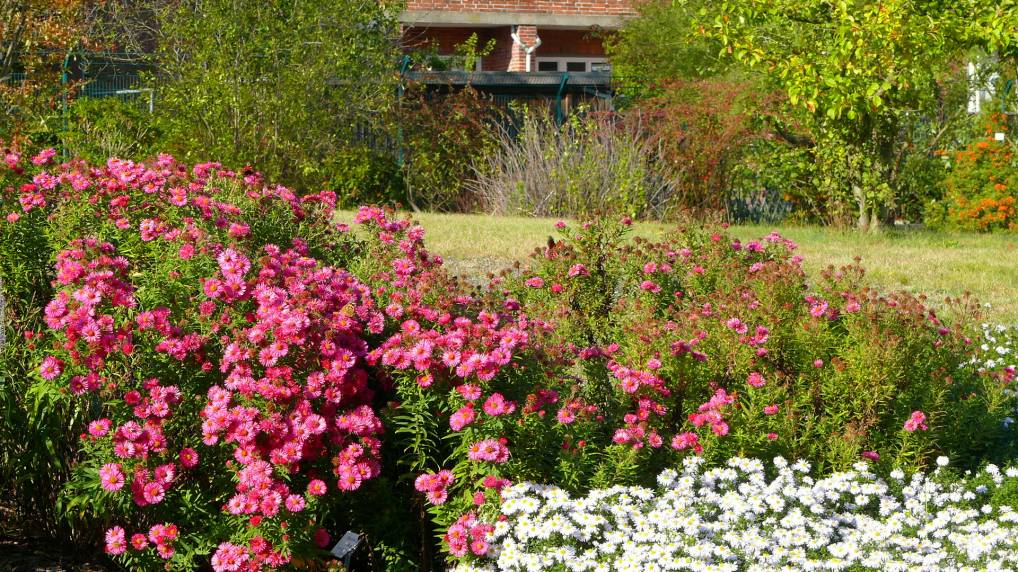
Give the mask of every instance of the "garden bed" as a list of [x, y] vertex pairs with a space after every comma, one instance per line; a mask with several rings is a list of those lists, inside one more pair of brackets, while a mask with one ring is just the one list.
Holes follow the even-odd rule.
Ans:
[[[722, 227], [689, 223], [657, 237], [627, 217], [551, 223], [532, 257], [496, 274], [465, 282], [425, 245], [426, 228], [377, 207], [363, 207], [347, 222], [337, 222], [337, 196], [326, 191], [302, 197], [248, 169], [238, 173], [214, 162], [188, 166], [166, 155], [144, 164], [112, 159], [104, 166], [56, 162], [52, 148], [29, 158], [9, 152], [0, 195], [0, 274], [3, 278], [8, 344], [1, 349], [0, 477], [9, 482], [18, 518], [95, 539], [118, 564], [137, 569], [210, 567], [221, 572], [327, 562], [326, 550], [347, 530], [361, 532], [380, 568], [390, 570], [486, 565], [502, 555], [513, 486], [532, 481], [578, 498], [618, 487], [668, 499], [672, 491], [655, 489], [655, 476], [680, 467], [727, 467], [735, 457], [795, 459], [812, 467], [799, 481], [804, 495], [814, 483], [883, 479], [934, 471], [944, 456], [963, 472], [1016, 457], [1013, 333], [982, 325], [981, 309], [970, 299], [934, 306], [920, 296], [877, 288], [857, 263], [811, 273], [796, 241], [772, 231], [747, 240]], [[699, 477], [709, 503], [713, 468]], [[762, 486], [763, 469], [752, 468], [744, 477]], [[868, 503], [846, 500], [848, 512]], [[719, 552], [707, 564], [729, 561]]]

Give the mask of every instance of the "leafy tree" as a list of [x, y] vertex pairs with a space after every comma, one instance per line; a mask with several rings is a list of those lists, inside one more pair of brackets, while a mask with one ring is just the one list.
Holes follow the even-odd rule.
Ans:
[[692, 80], [715, 75], [726, 66], [718, 56], [720, 44], [715, 40], [696, 33], [696, 14], [708, 3], [704, 0], [650, 0], [636, 5], [639, 16], [628, 20], [618, 32], [605, 36], [605, 45], [613, 66], [613, 75], [621, 83], [624, 93], [638, 98], [651, 93], [661, 93], [661, 83], [673, 80]]
[[768, 123], [778, 103], [757, 86], [718, 78], [707, 78], [694, 81], [675, 80], [661, 84], [660, 94], [645, 98], [628, 112], [628, 120], [642, 122], [653, 147], [657, 148], [661, 166], [674, 180], [679, 193], [672, 199], [674, 208], [686, 209], [695, 213], [718, 212], [725, 210], [736, 179], [752, 147], [769, 137]]
[[0, 0], [0, 139], [22, 138], [47, 128], [46, 121], [60, 97], [60, 64], [71, 50], [89, 45], [85, 15], [91, 3], [86, 0]]
[[359, 0], [272, 0], [253, 2], [234, 0], [201, 0], [157, 5], [154, 10], [158, 23], [158, 54], [161, 68], [158, 110], [177, 152], [190, 160], [219, 160], [232, 165], [252, 164], [276, 180], [311, 189], [328, 177], [322, 165], [351, 141], [370, 137], [376, 126], [373, 118], [381, 115], [394, 101], [398, 51], [397, 3]]
[[[759, 72], [786, 94], [791, 105], [801, 111], [811, 135], [808, 144], [815, 145], [817, 183], [834, 197], [854, 201], [859, 228], [876, 227], [895, 202], [897, 180], [907, 148], [914, 143], [906, 136], [918, 118], [926, 122], [943, 119], [946, 85], [958, 83], [958, 63], [979, 47], [995, 50], [1014, 49], [1016, 35], [1014, 2], [897, 0], [726, 0], [707, 5], [699, 12], [702, 34], [719, 42], [729, 59]], [[936, 126], [933, 131], [949, 132]]]

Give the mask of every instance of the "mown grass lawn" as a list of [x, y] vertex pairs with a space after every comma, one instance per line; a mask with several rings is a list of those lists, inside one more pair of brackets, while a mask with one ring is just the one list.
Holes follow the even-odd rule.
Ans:
[[[959, 296], [968, 292], [991, 307], [987, 309], [987, 321], [1018, 325], [1018, 236], [936, 232], [924, 230], [888, 230], [875, 234], [819, 227], [751, 226], [732, 227], [732, 234], [744, 240], [761, 237], [774, 229], [798, 243], [808, 273], [813, 276], [828, 265], [845, 265], [858, 255], [874, 285], [885, 291], [901, 289], [926, 293], [936, 305], [946, 296]], [[555, 236], [554, 219], [443, 214], [414, 214], [426, 230], [426, 242], [431, 250], [443, 256], [452, 270], [465, 275], [484, 275], [525, 259], [551, 236]], [[638, 223], [636, 233], [651, 239], [668, 231], [669, 224]], [[350, 219], [353, 213], [343, 213], [342, 218]]]

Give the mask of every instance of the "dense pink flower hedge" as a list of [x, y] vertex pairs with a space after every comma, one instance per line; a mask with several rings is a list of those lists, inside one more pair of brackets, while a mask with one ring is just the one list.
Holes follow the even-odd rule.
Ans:
[[[96, 169], [80, 163], [52, 164], [52, 154], [42, 153], [30, 161], [38, 167], [27, 182], [4, 191], [5, 207], [17, 200], [4, 225], [31, 225], [63, 244], [56, 253], [53, 299], [44, 306], [46, 332], [26, 332], [40, 352], [39, 378], [69, 395], [102, 404], [82, 438], [83, 455], [70, 489], [73, 507], [93, 504], [94, 518], [124, 519], [106, 533], [106, 551], [135, 566], [156, 559], [185, 563], [218, 541], [212, 560], [220, 570], [281, 565], [327, 539], [316, 523], [331, 497], [354, 491], [379, 474], [382, 423], [373, 405], [376, 390], [369, 381], [367, 336], [383, 332], [386, 316], [375, 306], [371, 289], [342, 266], [356, 246], [345, 228], [333, 222], [334, 196], [328, 193], [299, 197], [283, 187], [265, 185], [257, 173], [235, 173], [213, 163], [187, 167], [166, 156], [148, 165], [116, 160]], [[389, 223], [380, 214], [363, 218], [382, 234], [404, 231], [407, 222]], [[220, 514], [206, 523], [183, 514], [218, 506]], [[414, 256], [418, 243], [408, 238], [401, 260]], [[7, 154], [9, 169], [26, 169], [15, 154]]]
[[[630, 221], [605, 219], [575, 228], [560, 223], [561, 239], [538, 251], [533, 260], [475, 287], [446, 275], [440, 258], [426, 252], [423, 228], [374, 208], [359, 209], [354, 230], [336, 221], [336, 197], [328, 192], [300, 196], [249, 171], [234, 172], [212, 162], [188, 167], [165, 155], [146, 165], [113, 159], [99, 168], [75, 161], [57, 164], [48, 152], [30, 158], [9, 151], [0, 181], [0, 247], [5, 293], [28, 300], [27, 291], [52, 291], [40, 305], [42, 327], [23, 331], [35, 392], [82, 404], [89, 416], [79, 438], [74, 476], [65, 487], [66, 510], [105, 525], [105, 549], [129, 566], [191, 566], [204, 560], [218, 570], [262, 569], [317, 557], [356, 506], [410, 520], [425, 513], [421, 537], [434, 525], [453, 557], [484, 557], [503, 488], [521, 480], [553, 482], [569, 490], [643, 482], [685, 456], [780, 455], [811, 460], [822, 471], [847, 467], [861, 458], [919, 468], [941, 453], [971, 465], [1011, 450], [999, 423], [1012, 406], [1004, 390], [1015, 372], [980, 373], [964, 366], [971, 356], [971, 308], [960, 307], [950, 322], [907, 293], [882, 296], [867, 288], [857, 266], [831, 271], [808, 283], [793, 244], [774, 233], [746, 244], [701, 227], [682, 228], [656, 242], [627, 238]], [[418, 558], [399, 539], [379, 537], [375, 545], [394, 562]], [[44, 265], [49, 285], [25, 268]], [[368, 490], [377, 479], [386, 481], [382, 493]]]

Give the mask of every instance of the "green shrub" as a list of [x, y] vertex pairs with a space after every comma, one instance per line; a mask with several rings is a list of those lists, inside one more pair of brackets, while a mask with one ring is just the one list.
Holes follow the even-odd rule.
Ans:
[[[922, 469], [944, 454], [962, 469], [1015, 457], [1015, 433], [1004, 421], [1013, 412], [1015, 368], [987, 362], [974, 303], [950, 305], [942, 315], [908, 293], [879, 294], [870, 288], [855, 264], [807, 279], [793, 243], [775, 234], [744, 243], [726, 236], [724, 229], [685, 224], [657, 242], [628, 238], [631, 219], [601, 218], [574, 228], [559, 222], [561, 235], [524, 264], [475, 289], [445, 274], [439, 258], [424, 249], [424, 228], [370, 206], [353, 217], [361, 232], [334, 222], [335, 193], [299, 196], [247, 169], [235, 173], [214, 162], [189, 166], [166, 156], [145, 164], [112, 160], [99, 169], [77, 161], [54, 166], [51, 148], [31, 159], [7, 152], [0, 176], [0, 276], [6, 303], [0, 391], [0, 473], [24, 511], [41, 502], [40, 516], [66, 519], [87, 536], [108, 525], [106, 546], [129, 566], [183, 568], [235, 557], [271, 565], [321, 556], [321, 527], [364, 530], [389, 570], [434, 565], [430, 533], [443, 531], [452, 555], [484, 554], [488, 548], [468, 546], [462, 533], [485, 533], [474, 514], [494, 514], [510, 481], [552, 482], [571, 492], [648, 481], [693, 454], [714, 465], [734, 456], [795, 458], [811, 463], [822, 476], [869, 458], [883, 468]], [[155, 544], [127, 549], [125, 530], [142, 535], [147, 528]]]
[[[382, 332], [385, 316], [372, 305], [371, 290], [344, 269], [362, 253], [355, 238], [334, 223], [335, 193], [323, 192], [299, 198], [284, 186], [266, 185], [259, 174], [226, 170], [216, 163], [182, 165], [166, 154], [147, 164], [109, 158], [101, 168], [79, 161], [55, 165], [53, 148], [31, 158], [7, 153], [0, 206], [0, 278], [7, 307], [0, 361], [0, 475], [19, 512], [48, 533], [65, 525], [95, 541], [105, 538], [105, 550], [129, 569], [190, 569], [210, 563], [222, 571], [230, 555], [269, 567], [321, 555], [329, 534], [359, 525], [345, 520], [341, 491], [352, 491], [379, 474], [382, 426], [372, 408], [373, 390], [362, 358], [367, 336]], [[329, 371], [318, 344], [347, 359]], [[272, 345], [272, 355], [254, 348], [239, 350], [248, 341]], [[253, 385], [237, 386], [226, 375], [233, 369]], [[297, 390], [310, 377], [320, 376], [318, 390]], [[238, 414], [245, 416], [242, 441], [236, 440]], [[254, 361], [247, 365], [233, 361], [236, 349]], [[254, 501], [255, 486], [268, 501]]]
[[328, 159], [325, 171], [331, 176], [325, 184], [326, 188], [335, 191], [341, 204], [347, 207], [355, 207], [362, 204], [396, 205], [402, 201], [404, 193], [401, 172], [391, 152], [387, 150], [379, 150], [368, 145], [353, 145], [338, 151]]
[[381, 130], [380, 119], [395, 103], [397, 75], [393, 66], [398, 59], [399, 9], [391, 3], [341, 0], [297, 2], [271, 0], [239, 4], [229, 0], [209, 0], [201, 2], [174, 2], [157, 5], [152, 15], [159, 32], [156, 112], [165, 128], [169, 145], [163, 151], [194, 162], [216, 160], [236, 166], [253, 165], [275, 181], [314, 193], [335, 174], [326, 170], [328, 158], [342, 149], [364, 128]]
[[562, 238], [537, 252], [531, 264], [496, 278], [480, 296], [456, 298], [453, 307], [422, 305], [422, 295], [388, 292], [379, 303], [404, 320], [402, 329], [371, 354], [392, 375], [397, 406], [386, 417], [408, 470], [439, 526], [450, 526], [446, 539], [453, 555], [484, 554], [463, 542], [465, 531], [475, 535], [475, 514], [492, 514], [505, 482], [536, 481], [574, 492], [622, 484], [647, 484], [657, 472], [696, 454], [715, 465], [739, 454], [767, 459], [779, 455], [811, 463], [822, 476], [869, 458], [882, 468], [927, 469], [940, 454], [967, 468], [1014, 457], [1015, 436], [1001, 423], [1015, 404], [1007, 389], [1015, 373], [981, 372], [969, 365], [976, 351], [975, 304], [955, 305], [941, 315], [907, 292], [881, 295], [869, 288], [858, 265], [828, 271], [808, 283], [792, 243], [775, 234], [742, 244], [721, 231], [686, 225], [660, 242], [627, 241], [628, 222], [599, 219], [574, 229], [562, 224]]
[[[9, 224], [0, 217], [0, 363], [0, 481], [5, 484], [0, 494], [0, 501], [15, 512], [9, 515], [9, 523], [28, 533], [42, 535], [73, 534], [58, 516], [58, 498], [62, 485], [69, 477], [75, 456], [73, 443], [84, 426], [83, 410], [88, 405], [74, 404], [57, 391], [33, 391], [34, 352], [37, 342], [35, 334], [44, 329], [43, 309], [53, 295], [51, 264], [54, 254], [49, 242], [50, 228], [43, 212], [20, 214], [19, 224]], [[11, 193], [23, 181], [16, 175], [0, 166], [0, 193]], [[9, 211], [19, 215], [20, 209]], [[10, 214], [4, 209], [3, 218]]]
[[79, 98], [69, 106], [66, 128], [59, 136], [68, 154], [100, 165], [111, 157], [139, 160], [154, 157], [163, 143], [161, 129], [152, 114], [137, 101], [124, 101], [114, 97], [102, 98]]
[[502, 119], [501, 111], [491, 100], [470, 88], [450, 93], [431, 93], [426, 86], [411, 86], [402, 98], [397, 116], [393, 118], [397, 125], [392, 131], [398, 132], [400, 151], [403, 155], [403, 174], [406, 204], [416, 210], [471, 212], [477, 207], [479, 201], [469, 191], [467, 183], [471, 176], [471, 166], [492, 151], [496, 144], [496, 126]]

